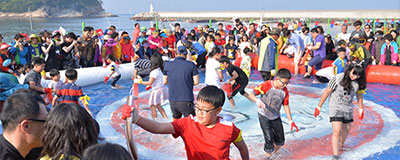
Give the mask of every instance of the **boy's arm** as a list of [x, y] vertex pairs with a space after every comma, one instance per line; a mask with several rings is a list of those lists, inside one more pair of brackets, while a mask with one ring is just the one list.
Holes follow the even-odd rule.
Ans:
[[87, 104], [83, 101], [81, 100], [82, 103], [87, 112], [91, 115], [92, 115], [92, 113], [89, 107], [88, 108], [88, 104]]
[[57, 94], [53, 99], [52, 102], [52, 107], [54, 108], [58, 98]]
[[220, 79], [221, 82], [224, 78], [221, 70], [221, 69], [218, 68], [217, 71], [218, 75]]
[[335, 76], [336, 74], [335, 72], [336, 66], [333, 62], [332, 64], [332, 72]]
[[238, 148], [238, 149], [240, 153], [241, 157], [242, 160], [249, 160], [249, 152], [246, 144], [244, 140], [242, 140], [236, 143], [233, 144]]
[[[199, 75], [195, 75], [194, 77], [193, 75], [193, 81], [194, 85], [198, 85], [199, 83]], [[164, 75], [164, 77], [165, 77], [165, 76]]]
[[168, 76], [164, 75], [163, 78], [163, 83], [164, 85], [168, 85]]
[[291, 112], [290, 109], [289, 105], [285, 105], [283, 106], [284, 108], [285, 113], [287, 116], [290, 123], [292, 120]]
[[232, 77], [228, 80], [230, 81], [228, 82], [236, 80], [239, 76], [237, 72], [235, 71], [233, 71], [232, 73]]
[[42, 87], [36, 86], [35, 82], [33, 81], [29, 81], [29, 88], [39, 92], [44, 92], [44, 88]]
[[161, 123], [142, 117], [140, 117], [136, 124], [145, 130], [152, 133], [161, 134], [175, 134], [175, 130], [172, 124], [170, 123]]

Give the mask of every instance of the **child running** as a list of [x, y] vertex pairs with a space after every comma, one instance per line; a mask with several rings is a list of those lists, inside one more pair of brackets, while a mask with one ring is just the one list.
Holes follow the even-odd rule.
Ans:
[[245, 89], [247, 85], [249, 80], [246, 74], [238, 67], [231, 64], [229, 58], [226, 56], [221, 56], [220, 60], [219, 61], [222, 65], [223, 68], [227, 69], [227, 71], [231, 77], [226, 83], [234, 84], [232, 86], [233, 91], [231, 96], [228, 97], [231, 107], [235, 107], [235, 102], [233, 98], [236, 94], [240, 92], [240, 94], [241, 94], [247, 98], [249, 98], [248, 95], [249, 97], [248, 93], [245, 92]]
[[142, 81], [141, 77], [139, 80], [139, 84], [147, 85], [151, 85], [152, 90], [150, 96], [149, 100], [149, 104], [151, 108], [151, 114], [153, 119], [157, 119], [157, 110], [160, 112], [164, 119], [168, 119], [168, 118], [165, 111], [161, 106], [162, 103], [165, 98], [164, 96], [165, 91], [165, 87], [163, 83], [163, 76], [162, 71], [164, 70], [164, 66], [163, 61], [160, 54], [153, 54], [151, 58], [151, 70], [148, 81]]
[[[265, 141], [264, 149], [267, 157], [271, 157], [272, 153], [276, 153], [284, 144], [285, 140], [284, 131], [281, 120], [280, 115], [281, 106], [283, 105], [286, 114], [291, 125], [291, 130], [295, 128], [298, 133], [298, 129], [294, 122], [293, 122], [289, 105], [289, 93], [286, 87], [290, 83], [291, 74], [288, 69], [283, 68], [278, 71], [275, 79], [271, 80], [265, 81], [253, 90], [249, 97], [250, 100], [257, 103], [258, 111], [258, 115], [261, 128], [262, 129]], [[261, 94], [260, 99], [255, 96]]]
[[219, 51], [219, 49], [215, 49], [207, 56], [209, 57], [206, 63], [205, 80], [205, 84], [208, 85], [212, 85], [216, 86], [220, 88], [221, 87], [221, 83], [223, 79], [222, 71], [221, 70], [221, 66], [218, 60], [220, 59], [221, 55], [218, 51]]
[[82, 103], [87, 112], [92, 115], [87, 103], [86, 104], [84, 99], [81, 98], [84, 96], [81, 87], [76, 85], [75, 83], [78, 77], [78, 74], [76, 70], [74, 69], [69, 69], [65, 71], [65, 75], [67, 82], [61, 86], [61, 87], [58, 91], [52, 102], [52, 106], [55, 106], [56, 103], [59, 98], [60, 98], [59, 102], [62, 103], [75, 103], [79, 105], [79, 101], [80, 99]]
[[353, 98], [355, 94], [357, 98], [357, 102], [359, 106], [359, 119], [362, 120], [364, 115], [363, 98], [363, 93], [366, 89], [366, 83], [365, 71], [362, 63], [352, 62], [346, 66], [344, 73], [339, 74], [328, 83], [328, 86], [322, 95], [319, 103], [315, 110], [314, 116], [317, 117], [320, 113], [323, 104], [329, 96], [329, 114], [330, 120], [333, 130], [332, 138], [333, 158], [335, 159], [339, 159], [339, 150], [343, 147], [351, 127], [351, 122], [353, 122]]
[[188, 160], [195, 160], [202, 159], [206, 160], [213, 159], [229, 159], [230, 145], [232, 143], [237, 147], [243, 160], [249, 160], [249, 153], [245, 142], [242, 137], [242, 131], [236, 127], [233, 123], [222, 120], [218, 115], [222, 110], [225, 99], [225, 95], [223, 91], [214, 86], [207, 86], [199, 91], [195, 108], [196, 115], [195, 117], [191, 115], [187, 117], [179, 119], [169, 123], [161, 123], [141, 117], [135, 107], [131, 107], [125, 104], [122, 109], [122, 114], [121, 118], [125, 119], [132, 116], [132, 121], [144, 129], [152, 133], [161, 134], [171, 134], [176, 138], [180, 136], [185, 144], [185, 148]]
[[111, 71], [111, 73], [106, 77], [104, 77], [104, 82], [106, 83], [111, 76], [113, 79], [112, 83], [111, 84], [111, 85], [113, 89], [116, 88], [123, 88], [117, 84], [116, 84], [119, 79], [121, 78], [121, 74], [119, 70], [119, 66], [117, 65], [116, 65], [114, 56], [112, 55], [107, 55], [106, 58], [107, 63], [111, 64], [109, 66], [109, 67]]

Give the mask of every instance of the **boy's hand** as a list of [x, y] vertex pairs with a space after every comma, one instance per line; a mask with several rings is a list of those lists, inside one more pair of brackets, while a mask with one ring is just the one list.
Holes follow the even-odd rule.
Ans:
[[315, 118], [320, 114], [321, 107], [316, 107], [315, 110], [314, 114]]
[[292, 131], [294, 127], [296, 130], [296, 132], [298, 132], [298, 128], [294, 122], [292, 121], [290, 121], [291, 125], [291, 131]]
[[359, 119], [362, 120], [363, 120], [364, 114], [364, 109], [359, 109]]
[[105, 77], [104, 78], [104, 83], [108, 83], [107, 82], [109, 79], [109, 77], [107, 76]]
[[136, 108], [137, 107], [132, 107], [126, 104], [125, 103], [122, 107], [121, 119], [125, 120], [127, 118], [132, 116], [132, 122], [135, 123], [139, 120], [140, 117]]
[[260, 99], [256, 99], [256, 103], [258, 108], [265, 108], [265, 106], [264, 101], [263, 103]]

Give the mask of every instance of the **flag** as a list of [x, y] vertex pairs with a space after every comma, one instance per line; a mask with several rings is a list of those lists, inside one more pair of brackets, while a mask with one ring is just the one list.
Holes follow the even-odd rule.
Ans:
[[335, 21], [332, 20], [330, 24], [330, 28], [333, 28], [334, 26]]
[[104, 31], [103, 33], [102, 29], [97, 29], [99, 30], [96, 30], [97, 35], [100, 36], [104, 35]]
[[367, 23], [365, 24], [369, 25], [370, 21], [371, 20], [367, 19]]
[[319, 25], [319, 21], [316, 21], [315, 23], [315, 27], [317, 27]]
[[347, 25], [348, 20], [344, 20], [344, 25]]

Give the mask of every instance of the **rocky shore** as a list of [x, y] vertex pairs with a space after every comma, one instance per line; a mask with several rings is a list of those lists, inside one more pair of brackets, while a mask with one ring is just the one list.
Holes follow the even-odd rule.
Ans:
[[65, 9], [57, 11], [50, 11], [43, 8], [34, 11], [21, 13], [6, 13], [0, 12], [0, 18], [29, 18], [30, 16], [33, 18], [72, 18], [91, 17], [114, 17], [117, 16], [109, 12], [102, 11], [98, 13], [95, 14], [91, 13], [90, 14], [77, 11], [68, 9]]

